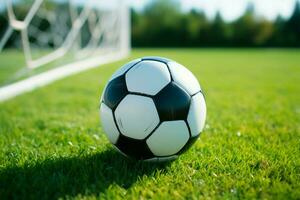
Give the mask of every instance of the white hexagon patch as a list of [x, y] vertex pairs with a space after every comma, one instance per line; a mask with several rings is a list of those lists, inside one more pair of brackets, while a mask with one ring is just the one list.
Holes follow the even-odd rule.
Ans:
[[206, 105], [205, 100], [202, 93], [199, 93], [192, 97], [192, 98], [187, 120], [191, 130], [191, 134], [192, 136], [196, 136], [203, 130], [205, 122], [206, 116]]
[[169, 156], [177, 153], [182, 149], [189, 139], [189, 131], [185, 123], [186, 122], [179, 120], [181, 121], [167, 121], [162, 123], [155, 131], [146, 141], [147, 144], [153, 154], [157, 156]]
[[168, 65], [170, 69], [173, 79], [177, 84], [183, 88], [191, 95], [192, 95], [200, 91], [201, 89], [198, 81], [194, 75], [186, 68], [178, 63], [174, 62], [169, 62]]
[[113, 116], [113, 114], [110, 108], [103, 103], [101, 103], [100, 111], [101, 123], [102, 121], [102, 126], [106, 135], [110, 141], [110, 142], [114, 144], [117, 142], [119, 135], [119, 133], [114, 121]]
[[168, 84], [171, 80], [170, 74], [166, 65], [167, 64], [161, 63], [163, 62], [146, 60], [141, 62], [136, 65], [131, 69], [130, 69], [126, 75], [126, 81], [127, 87], [130, 92], [134, 92], [146, 94], [150, 95], [154, 95], [156, 94]]
[[159, 117], [154, 103], [151, 98], [137, 95], [127, 95], [120, 103], [117, 108], [115, 112], [116, 121], [120, 130], [122, 134], [128, 137], [136, 139], [143, 139], [149, 135], [159, 123]]

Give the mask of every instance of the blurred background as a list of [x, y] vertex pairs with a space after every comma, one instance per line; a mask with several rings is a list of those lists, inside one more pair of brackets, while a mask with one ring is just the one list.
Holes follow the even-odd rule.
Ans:
[[207, 0], [154, 0], [152, 1], [145, 1], [141, 6], [133, 6], [132, 11], [132, 42], [133, 46], [143, 46], [148, 47], [152, 46], [201, 47], [300, 47], [300, 1], [292, 0], [278, 1], [280, 0], [265, 0], [261, 1], [255, 0], [232, 0], [228, 1], [216, 0], [211, 1]]
[[[228, 1], [220, 0], [126, 0], [131, 8], [131, 35], [133, 47], [300, 47], [300, 1], [296, 0], [265, 0], [261, 1], [257, 0], [230, 0]], [[4, 1], [0, 1], [0, 35], [2, 35], [7, 25], [7, 16]], [[28, 0], [19, 0], [15, 2], [15, 12], [20, 19], [29, 11], [26, 7], [26, 2], [30, 4]], [[17, 43], [17, 33], [14, 38], [12, 36], [6, 46], [7, 47]], [[67, 1], [61, 0], [54, 1], [62, 7], [67, 6]], [[38, 27], [43, 30], [47, 27], [47, 20]], [[79, 4], [85, 0], [75, 0]], [[108, 0], [107, 5], [112, 4]], [[47, 8], [51, 8], [50, 2]]]

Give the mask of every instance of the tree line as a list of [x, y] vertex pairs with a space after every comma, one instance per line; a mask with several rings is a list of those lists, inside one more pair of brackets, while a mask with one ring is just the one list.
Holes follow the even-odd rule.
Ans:
[[221, 14], [217, 13], [214, 19], [208, 19], [202, 11], [193, 9], [188, 12], [182, 12], [179, 5], [176, 1], [168, 0], [155, 0], [145, 6], [143, 10], [139, 11], [132, 9], [131, 12], [132, 36], [132, 45], [135, 47], [300, 47], [300, 4], [297, 0], [292, 15], [287, 19], [278, 16], [276, 20], [270, 21], [256, 16], [254, 6], [249, 4], [243, 15], [232, 22], [227, 22], [223, 20]]
[[[131, 35], [133, 47], [300, 47], [300, 1], [296, 2], [292, 15], [286, 19], [279, 16], [273, 21], [267, 20], [256, 16], [254, 6], [249, 4], [243, 15], [231, 22], [225, 22], [219, 12], [213, 19], [210, 19], [200, 10], [193, 9], [188, 12], [182, 12], [178, 0], [153, 0], [142, 10], [137, 11], [131, 8]], [[7, 15], [5, 10], [0, 10], [0, 37], [3, 36], [7, 26]], [[15, 6], [16, 12], [22, 19], [27, 13], [26, 4], [19, 3]], [[53, 5], [48, 2], [47, 6], [59, 15], [63, 13], [61, 10], [68, 9], [68, 4], [64, 3], [60, 3], [59, 8], [53, 9]], [[12, 38], [8, 42], [6, 47], [18, 46], [21, 45], [19, 39], [18, 34], [14, 33]], [[43, 19], [39, 26], [40, 31], [49, 29], [49, 23]], [[90, 36], [84, 32], [82, 41]], [[71, 22], [65, 25], [71, 27]], [[30, 40], [35, 40], [35, 37], [30, 37]], [[53, 46], [53, 44], [48, 44], [48, 46]]]

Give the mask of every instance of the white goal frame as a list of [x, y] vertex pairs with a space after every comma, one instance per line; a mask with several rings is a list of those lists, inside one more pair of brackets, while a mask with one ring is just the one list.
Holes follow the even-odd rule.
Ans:
[[[91, 37], [86, 47], [82, 49], [75, 55], [77, 59], [70, 63], [50, 70], [6, 86], [0, 87], [0, 101], [7, 100], [21, 94], [46, 85], [63, 78], [101, 65], [119, 60], [128, 56], [130, 52], [130, 11], [127, 5], [121, 0], [119, 1], [117, 13], [114, 13], [115, 17], [119, 17], [118, 28], [119, 26], [118, 44], [119, 48], [101, 56], [85, 56], [89, 49], [95, 50], [95, 44], [105, 30], [101, 24], [101, 18], [95, 25], [91, 33]], [[78, 41], [76, 39], [80, 33], [80, 30], [86, 21], [90, 19], [92, 9], [92, 6], [101, 0], [87, 0], [82, 10], [78, 15], [74, 9], [71, 16], [72, 22], [72, 27], [68, 33], [66, 38], [60, 47], [48, 54], [36, 59], [32, 58], [28, 34], [27, 35], [28, 26], [40, 7], [44, 0], [35, 0], [24, 20], [17, 20], [13, 9], [12, 0], [6, 0], [6, 4], [9, 22], [9, 26], [4, 35], [0, 40], [0, 53], [14, 31], [18, 31], [21, 35], [22, 45], [26, 66], [30, 69], [35, 69], [63, 57]], [[69, 4], [73, 5], [73, 0], [69, 0]], [[111, 31], [105, 34], [116, 34]]]

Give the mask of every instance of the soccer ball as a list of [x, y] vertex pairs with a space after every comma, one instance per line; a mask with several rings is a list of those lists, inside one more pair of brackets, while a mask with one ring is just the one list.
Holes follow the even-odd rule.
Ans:
[[169, 59], [158, 57], [145, 57], [130, 62], [122, 67], [113, 74], [105, 88], [101, 98], [100, 116], [103, 128], [109, 140], [119, 151], [127, 156], [140, 160], [157, 161], [161, 161], [173, 159], [186, 150], [195, 142], [204, 126], [206, 115], [206, 106], [204, 96], [197, 80], [190, 71], [181, 65]]

